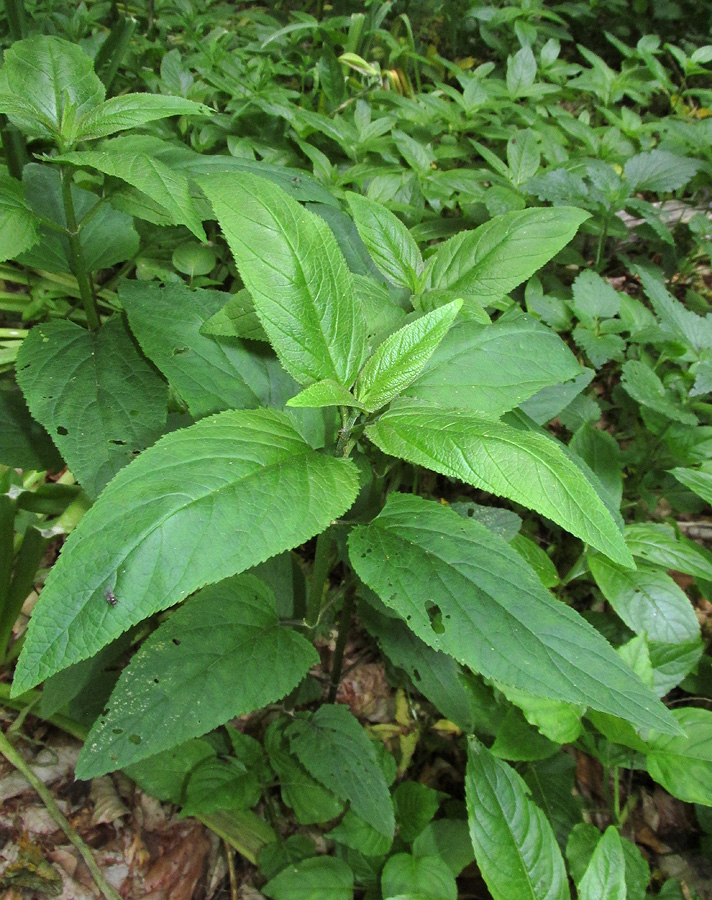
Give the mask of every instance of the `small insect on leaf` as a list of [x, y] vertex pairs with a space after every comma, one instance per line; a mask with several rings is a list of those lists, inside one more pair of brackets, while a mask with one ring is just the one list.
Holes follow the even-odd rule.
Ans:
[[111, 589], [107, 589], [104, 596], [108, 604], [113, 607], [117, 605], [118, 601], [115, 595]]

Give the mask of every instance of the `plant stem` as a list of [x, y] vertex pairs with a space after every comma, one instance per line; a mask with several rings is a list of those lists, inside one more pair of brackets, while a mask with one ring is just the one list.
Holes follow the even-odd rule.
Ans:
[[72, 174], [69, 169], [63, 168], [61, 174], [62, 192], [72, 264], [87, 318], [87, 323], [90, 330], [95, 332], [101, 325], [93, 290], [87, 269], [86, 262], [81, 245], [75, 210], [71, 192], [72, 180]]
[[598, 243], [594, 267], [596, 272], [600, 272], [603, 266], [603, 258], [608, 232], [609, 222], [607, 216], [604, 220]]
[[314, 628], [318, 621], [321, 609], [324, 590], [329, 572], [329, 567], [332, 539], [331, 529], [328, 528], [317, 537], [314, 563], [307, 601], [305, 623], [310, 628]]
[[330, 676], [330, 684], [327, 702], [332, 704], [335, 700], [342, 673], [344, 653], [356, 600], [355, 585], [351, 584], [347, 587], [339, 621], [338, 634]]
[[66, 836], [79, 853], [86, 864], [98, 888], [107, 900], [121, 900], [120, 896], [116, 890], [107, 883], [91, 851], [70, 824], [59, 809], [50, 791], [34, 773], [21, 756], [7, 739], [4, 734], [0, 733], [0, 752], [26, 779], [41, 798], [50, 816]]
[[6, 683], [0, 683], [0, 705], [23, 712], [28, 706], [34, 706], [32, 715], [52, 724], [81, 741], [85, 741], [88, 734], [88, 729], [69, 717], [59, 714], [48, 717], [42, 716], [40, 712], [35, 705], [41, 698], [41, 690], [31, 690], [15, 698], [10, 698], [10, 685]]

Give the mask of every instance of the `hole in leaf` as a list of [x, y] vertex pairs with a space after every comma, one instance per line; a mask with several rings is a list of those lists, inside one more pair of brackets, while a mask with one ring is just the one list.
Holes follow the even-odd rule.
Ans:
[[57, 433], [60, 435], [64, 436], [68, 434], [68, 430], [63, 426], [58, 426], [57, 429]]
[[109, 443], [113, 445], [121, 446], [125, 446], [126, 442], [127, 441], [121, 440], [109, 440]]
[[417, 669], [413, 669], [413, 679], [418, 682], [421, 680], [421, 676], [418, 670]]
[[128, 739], [130, 743], [137, 746], [140, 745], [141, 741], [141, 737], [137, 734], [131, 734]]
[[180, 355], [189, 351], [189, 347], [178, 347], [173, 350], [173, 355]]
[[111, 730], [113, 734], [119, 735], [123, 734], [123, 729], [121, 728], [115, 727]]
[[443, 634], [445, 630], [442, 614], [439, 606], [431, 601], [426, 602], [426, 611], [429, 617], [432, 630], [437, 634]]
[[181, 642], [180, 639], [174, 638], [173, 637], [172, 641], [174, 645], [179, 646]]
[[159, 680], [158, 678], [154, 678], [153, 680], [155, 684], [159, 684]]

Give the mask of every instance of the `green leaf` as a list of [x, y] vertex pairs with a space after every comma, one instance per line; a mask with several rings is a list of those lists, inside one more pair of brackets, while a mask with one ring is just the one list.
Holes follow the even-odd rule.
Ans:
[[[110, 267], [135, 255], [139, 247], [139, 236], [134, 227], [132, 218], [106, 204], [95, 194], [72, 185], [71, 191], [77, 219], [85, 220], [80, 231], [80, 242], [87, 269], [91, 271]], [[35, 212], [53, 221], [63, 229], [67, 227], [59, 170], [31, 163], [23, 168], [23, 179], [28, 203]], [[67, 236], [40, 225], [40, 242], [23, 253], [18, 261], [25, 265], [52, 272], [74, 272], [74, 263]]]
[[155, 442], [165, 427], [168, 394], [165, 382], [139, 352], [121, 316], [116, 314], [93, 333], [70, 322], [56, 319], [34, 327], [22, 344], [17, 359], [17, 379], [33, 416], [47, 428], [70, 469], [90, 496], [95, 499], [114, 475], [140, 452]]
[[[312, 646], [300, 633], [280, 625], [273, 593], [263, 582], [251, 575], [239, 575], [203, 589], [190, 598], [150, 635], [123, 671], [105, 709], [92, 728], [77, 763], [78, 777], [89, 779], [140, 760], [208, 732], [232, 718], [239, 717], [281, 699], [294, 688], [319, 658]], [[264, 667], [264, 659], [272, 660], [268, 669]]]
[[465, 783], [470, 833], [478, 866], [494, 900], [568, 900], [570, 894], [563, 859], [550, 825], [545, 815], [527, 795], [528, 789], [519, 775], [508, 764], [496, 759], [475, 737], [468, 740], [468, 759]]
[[249, 293], [246, 289], [241, 289], [231, 296], [222, 308], [208, 319], [200, 329], [201, 334], [216, 335], [226, 337], [236, 337], [267, 342], [268, 338], [261, 325]]
[[356, 391], [358, 399], [369, 412], [375, 411], [388, 403], [416, 379], [449, 329], [463, 304], [460, 299], [426, 314], [404, 326], [385, 340], [368, 360], [359, 375]]
[[[554, 600], [525, 562], [506, 542], [472, 520], [464, 519], [437, 503], [410, 495], [392, 494], [379, 516], [366, 526], [355, 527], [349, 539], [349, 557], [356, 574], [391, 608], [395, 610], [421, 640], [486, 676], [539, 696], [591, 706], [651, 727], [662, 721], [665, 728], [673, 727], [668, 712], [613, 651], [604, 639], [570, 608]], [[511, 653], [514, 642], [518, 653]]]
[[179, 245], [172, 254], [171, 261], [175, 269], [191, 279], [196, 277], [210, 275], [217, 261], [217, 255], [211, 246], [193, 241], [188, 241]]
[[400, 853], [391, 857], [384, 867], [381, 878], [382, 894], [384, 898], [396, 900], [401, 897], [420, 896], [433, 900], [457, 900], [458, 892], [455, 878], [449, 866], [442, 860], [433, 856], [414, 856], [407, 853]]
[[677, 535], [672, 526], [664, 523], [648, 523], [635, 523], [625, 527], [624, 535], [629, 549], [634, 556], [667, 570], [673, 570], [712, 582], [712, 553], [683, 535]]
[[638, 191], [668, 192], [673, 191], [685, 186], [697, 172], [701, 165], [701, 161], [685, 156], [681, 156], [665, 150], [655, 149], [649, 152], [636, 154], [627, 160], [624, 167], [624, 173], [633, 190]]
[[679, 467], [670, 470], [677, 480], [700, 497], [707, 503], [712, 504], [712, 465], [705, 462], [698, 469]]
[[[589, 423], [584, 423], [574, 434], [569, 444], [569, 448], [588, 465], [598, 479], [609, 498], [612, 506], [616, 508], [620, 507], [622, 495], [622, 476], [621, 455], [618, 443], [612, 435], [595, 427]], [[628, 531], [624, 534], [628, 543]], [[629, 545], [630, 552], [636, 554]]]
[[323, 856], [304, 860], [286, 868], [262, 888], [262, 892], [273, 900], [353, 900], [354, 890], [353, 886], [354, 878], [350, 867], [343, 860]]
[[602, 555], [588, 555], [589, 566], [599, 588], [608, 602], [628, 627], [639, 634], [645, 634], [650, 641], [669, 643], [685, 643], [699, 638], [700, 628], [694, 610], [687, 596], [670, 576], [659, 569], [642, 563], [636, 570], [624, 569]]
[[572, 240], [580, 224], [590, 216], [582, 210], [566, 207], [531, 209], [509, 213], [496, 217], [474, 231], [461, 232], [440, 246], [428, 268], [428, 287], [454, 290], [459, 296], [471, 295], [483, 305], [501, 298], [531, 276]]
[[701, 708], [684, 707], [673, 710], [672, 714], [686, 733], [682, 736], [649, 736], [646, 763], [649, 775], [675, 797], [686, 802], [712, 806], [712, 712]]
[[588, 867], [578, 886], [578, 894], [579, 900], [600, 900], [604, 897], [608, 900], [626, 900], [627, 895], [625, 879], [625, 864], [621, 842], [617, 829], [613, 826], [609, 826], [597, 844]]
[[21, 391], [7, 385], [7, 389], [0, 390], [0, 464], [14, 468], [40, 471], [44, 470], [59, 471], [63, 466], [62, 459], [47, 432], [36, 420], [32, 418]]
[[560, 846], [563, 850], [572, 827], [582, 819], [582, 806], [581, 799], [575, 789], [576, 761], [566, 752], [562, 750], [546, 759], [531, 762], [522, 767], [521, 775], [531, 792], [532, 799], [545, 813]]
[[245, 765], [233, 757], [224, 760], [216, 757], [204, 761], [192, 771], [185, 786], [185, 798], [181, 811], [182, 815], [200, 816], [219, 810], [245, 810], [256, 805], [261, 796], [261, 787], [253, 773], [247, 771]]
[[532, 129], [524, 129], [516, 132], [509, 140], [507, 144], [507, 159], [511, 177], [514, 184], [518, 186], [527, 181], [536, 174], [539, 168], [541, 158], [537, 136]]
[[272, 766], [279, 778], [280, 789], [283, 802], [294, 811], [297, 822], [303, 825], [322, 823], [335, 818], [343, 811], [344, 803], [330, 791], [310, 776], [306, 770], [289, 751], [284, 731], [288, 723], [283, 719], [274, 722], [269, 726], [265, 735], [265, 748]]
[[132, 151], [127, 153], [123, 148], [123, 142], [120, 138], [105, 143], [102, 150], [76, 152], [53, 158], [53, 162], [93, 168], [109, 176], [120, 178], [146, 194], [163, 208], [172, 225], [184, 225], [201, 241], [207, 240], [197, 209], [191, 197], [188, 180], [184, 175], [169, 168], [166, 164], [146, 153]]
[[554, 588], [559, 582], [559, 577], [555, 565], [545, 551], [533, 540], [521, 534], [517, 534], [511, 541], [511, 545], [526, 561], [537, 574], [543, 585], [548, 588]]
[[183, 284], [159, 285], [145, 282], [127, 281], [120, 286], [119, 298], [128, 315], [129, 323], [144, 353], [152, 360], [178, 392], [195, 418], [226, 409], [256, 407], [260, 405], [282, 406], [297, 388], [271, 354], [255, 352], [239, 339], [218, 337], [203, 333], [203, 325], [223, 307], [226, 294], [211, 290], [191, 290]]
[[72, 124], [77, 118], [88, 114], [103, 102], [105, 92], [103, 84], [94, 72], [92, 60], [77, 44], [52, 36], [37, 35], [13, 43], [5, 52], [5, 62], [2, 71], [6, 85], [13, 94], [31, 109], [34, 115], [20, 116], [10, 113], [11, 120], [22, 130], [30, 134], [59, 139], [61, 134], [68, 141], [74, 140]]
[[[238, 411], [207, 417], [197, 424], [166, 436], [117, 475], [69, 538], [51, 572], [35, 610], [16, 672], [15, 689], [20, 693], [62, 668], [89, 656], [133, 624], [189, 596], [196, 589], [238, 573], [317, 534], [350, 507], [358, 491], [358, 473], [353, 463], [318, 454], [300, 437], [285, 414], [270, 410]], [[105, 590], [112, 590], [118, 602], [114, 607], [106, 603]]]
[[557, 444], [545, 436], [466, 414], [458, 410], [429, 410], [421, 406], [402, 403], [392, 408], [366, 429], [367, 436], [384, 452], [460, 480], [499, 496], [504, 496], [539, 512], [624, 565], [632, 565], [632, 558], [616, 525], [592, 486], [574, 463], [567, 458]]
[[412, 846], [413, 855], [417, 857], [437, 857], [447, 864], [455, 876], [459, 875], [462, 870], [474, 860], [474, 855], [467, 822], [460, 819], [439, 819], [426, 826], [415, 839]]
[[668, 330], [685, 344], [697, 351], [709, 346], [709, 338], [704, 319], [688, 309], [667, 290], [661, 276], [656, 276], [653, 271], [645, 267], [636, 265], [631, 267], [632, 273], [640, 278], [641, 283], [655, 311]]
[[[571, 829], [566, 848], [566, 855], [571, 875], [575, 883], [579, 885], [587, 870], [596, 849], [603, 837], [595, 826], [581, 822]], [[643, 900], [647, 897], [646, 888], [650, 879], [650, 869], [637, 846], [619, 835], [619, 839], [624, 863], [625, 900]], [[606, 894], [596, 894], [596, 899], [609, 896]]]
[[292, 750], [310, 774], [340, 798], [349, 802], [353, 811], [380, 833], [389, 838], [394, 834], [394, 819], [392, 803], [386, 782], [371, 741], [361, 726], [345, 706], [338, 705], [324, 705], [307, 718], [298, 717], [285, 731]]
[[145, 791], [161, 801], [169, 801], [177, 805], [183, 802], [185, 785], [191, 773], [202, 763], [215, 757], [215, 750], [207, 740], [193, 739], [148, 759], [128, 767], [126, 773]]
[[365, 408], [361, 402], [357, 400], [349, 390], [341, 384], [332, 380], [324, 380], [309, 386], [287, 401], [287, 406], [294, 407], [313, 407], [336, 406], [341, 405], [361, 409]]
[[405, 391], [405, 395], [431, 405], [447, 408], [456, 407], [494, 418], [515, 407], [544, 387], [579, 376], [582, 370], [573, 354], [559, 336], [530, 317], [522, 315], [515, 320], [486, 325], [469, 322], [457, 323], [444, 337], [421, 374]]
[[578, 318], [592, 325], [595, 319], [602, 318], [608, 318], [616, 316], [620, 310], [621, 301], [615, 289], [602, 277], [591, 270], [584, 270], [577, 277], [572, 285], [573, 295], [573, 307]]
[[506, 696], [509, 701], [519, 707], [528, 723], [534, 726], [548, 739], [559, 744], [572, 743], [578, 738], [582, 730], [581, 718], [584, 712], [583, 706], [535, 696], [529, 692], [498, 683], [497, 688]]
[[176, 115], [207, 115], [211, 113], [210, 109], [202, 104], [178, 97], [140, 93], [130, 93], [111, 98], [89, 112], [77, 122], [77, 140], [91, 140], [143, 125], [153, 121]]
[[622, 374], [621, 385], [630, 396], [641, 404], [654, 410], [667, 418], [689, 425], [697, 425], [697, 417], [691, 412], [682, 408], [667, 392], [662, 382], [649, 366], [639, 360], [629, 360], [622, 365]]
[[382, 857], [388, 853], [393, 841], [379, 832], [351, 810], [348, 810], [337, 826], [326, 834], [325, 836], [366, 856], [373, 856]]
[[[435, 650], [419, 639], [400, 619], [387, 617], [376, 612], [370, 604], [360, 607], [360, 616], [366, 628], [377, 640], [382, 650], [394, 665], [407, 673], [418, 690], [433, 703], [442, 714], [467, 733], [474, 731], [476, 726], [484, 728], [484, 722], [490, 718], [489, 705], [481, 719], [477, 717], [478, 705], [471, 684], [473, 677], [468, 678], [458, 663], [451, 657]], [[491, 706], [496, 704], [491, 697]]]
[[404, 224], [384, 206], [352, 192], [347, 192], [346, 197], [360, 235], [379, 269], [393, 284], [415, 290], [423, 263], [417, 244]]
[[399, 837], [407, 843], [411, 843], [435, 815], [444, 796], [437, 791], [418, 782], [406, 781], [398, 785], [393, 794], [393, 800]]
[[13, 178], [0, 173], [0, 262], [12, 259], [38, 242], [39, 238], [37, 227], [38, 223], [32, 210], [26, 202], [22, 183]]
[[260, 320], [285, 368], [301, 384], [329, 379], [350, 387], [362, 363], [366, 348], [366, 324], [354, 293], [353, 280], [332, 231], [322, 219], [306, 211], [277, 186], [251, 174], [233, 173], [201, 177], [198, 181], [212, 203], [246, 287], [250, 292]]

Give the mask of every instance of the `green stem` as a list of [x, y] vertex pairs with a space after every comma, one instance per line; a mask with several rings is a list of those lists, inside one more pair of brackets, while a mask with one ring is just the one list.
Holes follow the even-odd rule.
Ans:
[[0, 752], [26, 779], [41, 798], [50, 816], [62, 831], [84, 860], [99, 890], [107, 900], [121, 900], [120, 896], [116, 890], [107, 883], [91, 851], [70, 824], [59, 809], [50, 791], [34, 773], [21, 756], [7, 739], [4, 734], [0, 733]]
[[0, 683], [0, 705], [23, 712], [28, 706], [34, 706], [33, 715], [52, 724], [81, 741], [85, 741], [88, 735], [88, 729], [69, 717], [58, 714], [48, 717], [42, 716], [37, 705], [42, 695], [40, 690], [31, 690], [15, 698], [10, 697], [10, 685], [6, 683]]
[[305, 624], [310, 628], [314, 628], [318, 621], [321, 610], [324, 591], [328, 576], [332, 541], [331, 529], [329, 527], [317, 537], [315, 556], [307, 601]]
[[605, 217], [598, 243], [594, 267], [595, 267], [596, 272], [600, 272], [603, 266], [603, 257], [608, 234], [609, 223], [608, 222], [608, 218]]
[[0, 660], [5, 661], [13, 627], [25, 600], [32, 589], [35, 577], [49, 540], [41, 534], [37, 528], [29, 527], [26, 532], [15, 562], [13, 577], [8, 589], [0, 620]]
[[25, 9], [23, 0], [5, 0], [5, 7], [9, 30], [11, 39], [13, 42], [22, 40], [25, 36], [26, 28], [26, 22]]
[[355, 585], [350, 585], [346, 591], [339, 621], [338, 634], [330, 676], [330, 683], [327, 702], [331, 703], [335, 702], [336, 696], [342, 673], [344, 654], [356, 601]]
[[72, 264], [87, 318], [87, 323], [90, 330], [95, 331], [101, 326], [95, 298], [90, 280], [80, 239], [73, 199], [71, 194], [72, 178], [71, 170], [63, 168], [61, 176], [62, 192]]
[[613, 773], [613, 807], [616, 825], [620, 825], [621, 814], [620, 801], [620, 771], [618, 766], [615, 766]]

